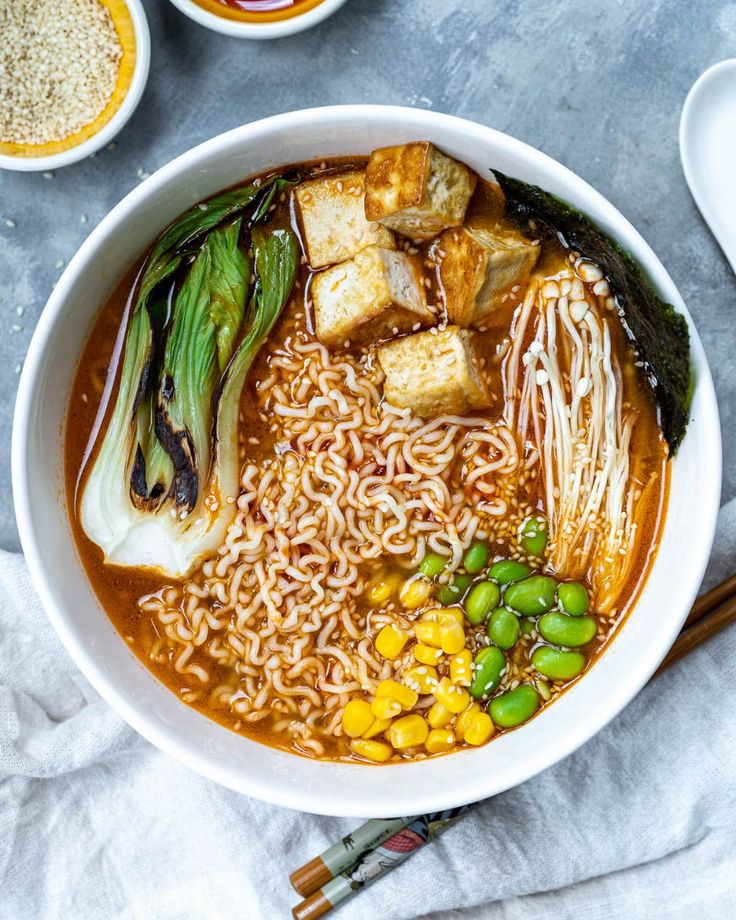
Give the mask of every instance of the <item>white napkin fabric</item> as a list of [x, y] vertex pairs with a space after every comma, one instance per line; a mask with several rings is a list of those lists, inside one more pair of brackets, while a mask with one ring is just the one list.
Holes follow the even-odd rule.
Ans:
[[[72, 664], [40, 608], [21, 557], [0, 552], [0, 917], [4, 920], [175, 920], [287, 918], [298, 897], [289, 886], [288, 873], [356, 826], [360, 821], [309, 816], [267, 805], [212, 784], [147, 744], [107, 707]], [[736, 670], [733, 648], [736, 631], [732, 626], [651, 683], [613, 723], [569, 758], [525, 784], [481, 805], [435, 842], [349, 902], [334, 916], [356, 920], [405, 920], [423, 916], [503, 920], [554, 920], [725, 918], [736, 916]], [[723, 508], [706, 588], [736, 570], [736, 499]]]

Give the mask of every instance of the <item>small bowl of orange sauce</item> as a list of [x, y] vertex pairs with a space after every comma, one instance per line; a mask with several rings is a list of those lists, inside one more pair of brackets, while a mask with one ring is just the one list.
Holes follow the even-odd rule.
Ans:
[[193, 20], [208, 28], [231, 36], [252, 39], [265, 39], [278, 38], [311, 28], [331, 15], [344, 4], [347, 0], [170, 0], [174, 5]]

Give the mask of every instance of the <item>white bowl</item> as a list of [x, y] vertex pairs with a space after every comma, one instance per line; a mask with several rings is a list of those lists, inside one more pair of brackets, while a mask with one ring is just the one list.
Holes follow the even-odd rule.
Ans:
[[29, 156], [0, 154], [0, 168], [19, 171], [43, 171], [57, 169], [77, 162], [102, 148], [114, 138], [127, 122], [135, 110], [143, 93], [148, 76], [150, 61], [150, 35], [146, 17], [140, 0], [124, 0], [130, 14], [135, 40], [135, 63], [129, 86], [123, 99], [110, 119], [92, 136], [70, 148], [57, 153], [41, 156]]
[[311, 28], [329, 17], [344, 4], [347, 0], [324, 0], [315, 7], [282, 20], [261, 23], [235, 20], [211, 12], [191, 0], [170, 0], [176, 7], [193, 20], [207, 28], [233, 37], [251, 39], [272, 39], [286, 36]]
[[[80, 669], [113, 708], [151, 742], [208, 777], [238, 791], [284, 806], [325, 814], [375, 816], [414, 814], [448, 808], [499, 793], [525, 780], [569, 754], [612, 719], [646, 683], [673, 642], [696, 595], [711, 548], [720, 496], [721, 448], [716, 399], [702, 346], [674, 283], [642, 237], [611, 204], [575, 174], [537, 150], [493, 129], [453, 117], [417, 109], [376, 106], [343, 106], [301, 111], [272, 117], [222, 134], [175, 159], [133, 190], [91, 233], [56, 285], [35, 332], [21, 378], [13, 431], [12, 470], [17, 520], [27, 561], [47, 614]], [[539, 185], [585, 211], [636, 258], [664, 298], [688, 317], [696, 379], [689, 430], [672, 467], [670, 498], [661, 546], [642, 596], [610, 648], [583, 679], [527, 725], [483, 747], [425, 761], [381, 767], [313, 761], [245, 739], [186, 706], [141, 665], [105, 615], [86, 578], [74, 546], [64, 496], [62, 431], [77, 358], [100, 306], [158, 232], [190, 205], [257, 172], [293, 162], [361, 152], [414, 139], [429, 139], [485, 176], [493, 168]]]

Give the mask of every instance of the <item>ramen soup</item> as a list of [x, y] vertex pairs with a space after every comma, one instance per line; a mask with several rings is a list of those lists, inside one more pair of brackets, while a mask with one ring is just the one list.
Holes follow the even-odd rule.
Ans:
[[240, 21], [261, 23], [285, 20], [302, 14], [321, 4], [324, 0], [193, 0], [197, 5], [210, 12], [228, 19]]
[[81, 559], [103, 607], [139, 659], [185, 703], [249, 738], [310, 757], [373, 763], [409, 761], [480, 746], [534, 718], [595, 663], [631, 608], [652, 564], [666, 507], [669, 459], [683, 433], [689, 355], [684, 323], [649, 287], [631, 261], [585, 218], [535, 188], [489, 172], [484, 179], [424, 141], [352, 158], [301, 164], [250, 180], [192, 208], [163, 233], [105, 304], [85, 346], [71, 396], [65, 437], [69, 506]]

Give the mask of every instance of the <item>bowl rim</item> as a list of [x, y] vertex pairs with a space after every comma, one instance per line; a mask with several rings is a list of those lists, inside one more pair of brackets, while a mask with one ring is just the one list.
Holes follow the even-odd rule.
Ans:
[[[400, 118], [406, 130], [454, 128], [472, 143], [474, 139], [497, 145], [526, 164], [553, 171], [574, 197], [580, 196], [591, 207], [602, 206], [616, 226], [615, 235], [625, 232], [627, 242], [650, 263], [677, 296], [677, 308], [684, 311], [691, 334], [691, 356], [706, 410], [703, 414], [708, 449], [698, 471], [704, 494], [698, 508], [701, 538], [693, 547], [690, 559], [690, 574], [680, 610], [642, 651], [636, 666], [621, 673], [615, 689], [550, 750], [537, 750], [522, 763], [514, 764], [512, 781], [488, 774], [483, 786], [468, 790], [461, 785], [430, 794], [418, 784], [402, 802], [402, 813], [416, 814], [456, 806], [497, 794], [521, 783], [569, 755], [611, 721], [645, 685], [672, 644], [697, 593], [710, 554], [719, 506], [722, 458], [718, 412], [710, 369], [691, 317], [665, 268], [638, 232], [608, 200], [577, 175], [541, 151], [492, 128], [456, 116], [396, 106], [350, 105], [298, 110], [249, 123], [212, 138], [175, 158], [130, 192], [90, 234], [70, 262], [51, 295], [33, 335], [20, 380], [12, 433], [12, 478], [16, 517], [22, 546], [43, 607], [73, 660], [103, 698], [131, 725], [157, 747], [216, 782], [273, 804], [321, 814], [381, 816], [387, 812], [385, 802], [363, 798], [357, 808], [354, 801], [335, 797], [328, 789], [303, 791], [298, 784], [256, 778], [230, 766], [152, 716], [109, 676], [90, 648], [73, 635], [73, 619], [56, 596], [53, 574], [44, 563], [43, 548], [32, 522], [32, 488], [27, 459], [34, 419], [32, 412], [34, 391], [43, 375], [44, 361], [56, 320], [71, 307], [67, 296], [78, 276], [82, 276], [97, 248], [125, 217], [158, 188], [196, 168], [199, 162], [234, 143], [252, 143], [269, 130], [295, 130], [317, 118], [321, 128], [337, 130], [349, 117], [361, 123], [379, 123], [381, 119]], [[382, 771], [409, 771], [438, 761], [373, 768]], [[365, 772], [367, 766], [328, 762], [329, 770]], [[615, 643], [603, 656], [615, 654]], [[164, 694], [172, 691], [156, 681]]]
[[170, 2], [189, 18], [208, 29], [237, 38], [262, 40], [284, 37], [309, 29], [323, 21], [334, 13], [348, 1], [346, 0], [322, 0], [317, 6], [283, 20], [259, 23], [234, 20], [219, 16], [200, 6], [193, 0], [170, 0]]
[[66, 150], [40, 157], [0, 154], [0, 168], [16, 171], [27, 172], [47, 171], [64, 167], [80, 161], [101, 149], [115, 137], [129, 120], [139, 103], [147, 82], [150, 64], [150, 33], [146, 16], [140, 0], [124, 0], [130, 14], [136, 41], [134, 70], [126, 93], [118, 108], [109, 120], [95, 134], [78, 144]]

